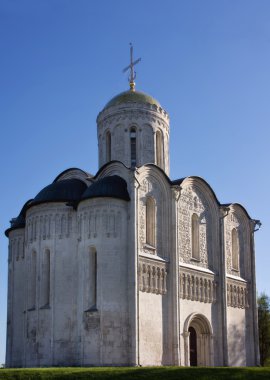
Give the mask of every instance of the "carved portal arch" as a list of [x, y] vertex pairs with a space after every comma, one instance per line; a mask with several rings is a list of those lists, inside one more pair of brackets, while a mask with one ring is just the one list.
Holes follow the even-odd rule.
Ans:
[[197, 313], [193, 313], [189, 315], [184, 324], [184, 328], [183, 335], [184, 339], [185, 359], [185, 365], [188, 366], [192, 365], [205, 366], [213, 366], [213, 332], [212, 327], [208, 319], [204, 315]]

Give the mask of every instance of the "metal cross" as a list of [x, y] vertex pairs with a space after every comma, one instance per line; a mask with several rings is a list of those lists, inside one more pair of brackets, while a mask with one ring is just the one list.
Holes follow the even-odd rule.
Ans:
[[136, 73], [134, 69], [134, 66], [141, 61], [141, 58], [140, 58], [135, 61], [133, 61], [133, 46], [131, 42], [130, 45], [130, 65], [123, 69], [123, 73], [130, 69], [130, 73], [129, 78], [130, 89], [131, 91], [135, 91], [135, 83]]

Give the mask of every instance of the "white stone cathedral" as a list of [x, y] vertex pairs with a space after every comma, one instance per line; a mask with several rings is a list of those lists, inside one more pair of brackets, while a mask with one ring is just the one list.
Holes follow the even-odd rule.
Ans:
[[146, 366], [150, 365], [213, 366], [251, 366], [259, 363], [255, 276], [254, 233], [258, 221], [252, 219], [240, 204], [221, 204], [210, 186], [202, 178], [193, 176], [174, 180], [169, 179], [169, 116], [156, 99], [142, 92], [136, 91], [131, 80], [131, 88], [110, 100], [97, 117], [97, 130], [99, 154], [99, 169], [95, 176], [76, 168], [66, 170], [24, 205], [18, 217], [13, 219], [6, 233], [9, 239], [7, 340], [6, 363], [8, 367], [69, 366]]

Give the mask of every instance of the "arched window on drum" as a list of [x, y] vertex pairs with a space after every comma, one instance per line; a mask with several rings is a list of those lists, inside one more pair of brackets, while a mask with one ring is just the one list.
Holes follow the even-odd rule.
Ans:
[[156, 133], [156, 163], [158, 167], [164, 168], [163, 161], [163, 138], [162, 134], [160, 130], [159, 129]]
[[133, 126], [130, 130], [130, 153], [131, 163], [131, 167], [135, 167], [137, 162], [137, 151], [136, 132], [136, 128], [134, 127]]

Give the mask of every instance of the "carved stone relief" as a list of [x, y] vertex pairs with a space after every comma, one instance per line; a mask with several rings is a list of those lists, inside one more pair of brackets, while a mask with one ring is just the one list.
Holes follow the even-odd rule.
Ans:
[[214, 275], [208, 274], [187, 269], [182, 269], [181, 267], [179, 276], [180, 288], [180, 298], [185, 299], [207, 303], [214, 303], [216, 300], [216, 293], [217, 283], [214, 278]]
[[167, 293], [166, 281], [167, 275], [166, 263], [153, 260], [141, 257], [139, 259], [138, 271], [139, 283], [139, 291], [157, 294], [161, 294], [163, 295]]
[[12, 238], [11, 237], [9, 244], [9, 261], [15, 260], [17, 261], [24, 258], [24, 240], [22, 236], [17, 236]]
[[110, 203], [102, 202], [96, 204], [93, 202], [90, 207], [85, 207], [80, 210], [77, 220], [78, 228], [78, 234], [79, 240], [84, 236], [89, 239], [98, 237], [102, 236], [108, 238], [117, 238], [121, 236], [122, 216], [122, 206]]
[[[189, 263], [207, 268], [209, 265], [209, 248], [207, 242], [207, 222], [209, 225], [211, 221], [209, 208], [202, 195], [198, 190], [191, 187], [182, 189], [178, 205], [178, 224], [179, 228], [178, 233], [178, 238], [179, 244], [178, 248], [180, 253], [180, 262]], [[200, 260], [195, 261], [192, 257], [192, 228], [191, 224], [192, 216], [194, 213], [198, 215], [199, 219], [199, 240]]]
[[249, 307], [248, 296], [248, 288], [246, 283], [239, 281], [227, 278], [227, 304], [229, 307], [242, 308], [247, 308]]
[[26, 221], [26, 243], [31, 243], [38, 240], [47, 240], [52, 238], [56, 234], [59, 239], [66, 238], [70, 237], [72, 230], [72, 210], [63, 208], [63, 210], [52, 211], [43, 215], [37, 215], [37, 212], [30, 214]]

